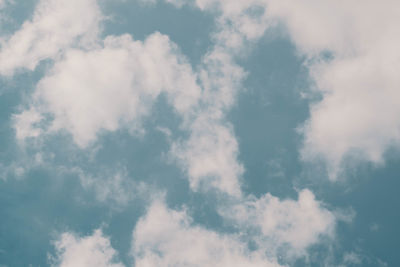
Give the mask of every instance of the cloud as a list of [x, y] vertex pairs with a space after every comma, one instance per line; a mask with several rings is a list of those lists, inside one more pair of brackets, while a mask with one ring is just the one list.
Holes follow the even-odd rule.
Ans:
[[[129, 126], [132, 131], [141, 131], [140, 123], [142, 117], [147, 115], [155, 99], [163, 92], [167, 92], [170, 101], [178, 112], [186, 112], [188, 108], [196, 102], [199, 92], [195, 81], [196, 77], [192, 72], [191, 67], [179, 53], [176, 46], [164, 35], [155, 32], [143, 42], [133, 40], [130, 35], [116, 36], [108, 36], [103, 43], [103, 47], [89, 50], [71, 49], [67, 50], [64, 56], [55, 62], [54, 67], [39, 82], [34, 93], [32, 103], [34, 109], [54, 117], [47, 132], [55, 132], [63, 129], [72, 134], [75, 142], [82, 148], [86, 147], [95, 141], [98, 133], [102, 131], [114, 131], [121, 127]], [[16, 128], [18, 134], [30, 127], [23, 123], [29, 121], [30, 113], [25, 113], [16, 116], [17, 120]], [[21, 134], [16, 137], [25, 137]]]
[[72, 233], [67, 232], [62, 234], [60, 238], [54, 243], [56, 251], [56, 255], [50, 256], [51, 266], [68, 267], [86, 267], [90, 266], [107, 267], [123, 267], [124, 265], [116, 260], [117, 256], [117, 252], [112, 248], [109, 239], [103, 235], [102, 230], [95, 230], [92, 236], [79, 237]]
[[2, 40], [0, 52], [0, 75], [13, 75], [15, 71], [21, 68], [32, 70], [37, 66], [40, 61], [47, 59], [54, 59], [64, 50], [70, 47], [78, 44], [85, 47], [92, 45], [99, 32], [99, 24], [102, 19], [102, 16], [96, 0], [73, 0], [69, 1], [47, 0], [41, 0], [38, 4], [36, 8], [31, 21], [26, 21], [16, 33], [4, 40]]
[[[311, 115], [304, 127], [305, 139], [303, 153], [304, 160], [313, 160], [322, 157], [326, 160], [332, 179], [336, 178], [341, 169], [342, 164], [349, 158], [358, 161], [382, 162], [385, 150], [393, 146], [398, 146], [400, 139], [400, 90], [399, 92], [400, 80], [395, 70], [400, 67], [398, 47], [400, 43], [397, 26], [400, 22], [398, 14], [399, 2], [390, 0], [383, 3], [371, 0], [364, 1], [361, 9], [358, 1], [320, 1], [310, 0], [298, 2], [267, 0], [270, 17], [280, 21], [287, 27], [289, 35], [301, 53], [312, 59], [308, 66], [317, 91], [322, 95], [322, 100], [311, 105]], [[322, 54], [331, 54], [327, 60]]]
[[237, 157], [239, 153], [238, 148], [238, 144], [234, 134], [232, 125], [226, 121], [225, 115], [227, 110], [232, 106], [235, 100], [235, 96], [240, 87], [240, 83], [244, 76], [243, 70], [231, 61], [230, 55], [224, 54], [214, 51], [205, 57], [204, 64], [199, 74], [202, 87], [202, 93], [199, 107], [195, 107], [194, 112], [188, 116], [184, 115], [184, 122], [183, 126], [190, 134], [188, 140], [174, 142], [171, 151], [173, 155], [187, 173], [189, 177], [191, 188], [196, 191], [201, 184], [203, 189], [215, 188], [221, 191], [238, 197], [241, 193], [239, 180], [244, 170], [242, 164], [238, 162]]
[[284, 247], [286, 256], [295, 257], [303, 256], [307, 254], [307, 249], [312, 245], [321, 242], [322, 237], [333, 238], [336, 221], [336, 217], [332, 212], [325, 208], [323, 203], [315, 199], [314, 195], [309, 189], [305, 189], [299, 192], [298, 200], [292, 200], [290, 199], [282, 200], [269, 194], [269, 193], [257, 199], [250, 197], [248, 200], [244, 199], [231, 207], [227, 208], [223, 206], [220, 207], [220, 212], [225, 218], [230, 219], [236, 224], [240, 225], [241, 229], [250, 229], [257, 234], [256, 241], [261, 247], [266, 247], [266, 250], [275, 251]]
[[169, 210], [162, 201], [155, 201], [149, 209], [146, 215], [138, 222], [134, 231], [133, 242], [133, 253], [137, 267], [170, 266], [200, 266], [204, 267], [211, 266], [231, 267], [248, 266], [280, 266], [276, 261], [267, 259], [264, 254], [256, 251], [249, 251], [245, 243], [242, 243], [237, 236], [220, 234], [203, 228], [199, 226], [192, 225], [191, 218], [187, 215], [185, 211], [179, 211]]
[[178, 160], [180, 164], [187, 172], [192, 190], [216, 188], [222, 192], [238, 196], [241, 195], [239, 179], [244, 170], [243, 166], [237, 162], [238, 149], [238, 145], [230, 125], [224, 125], [219, 121], [209, 117], [210, 114], [199, 114], [190, 127], [191, 133], [190, 139], [180, 143], [174, 143], [171, 152]]

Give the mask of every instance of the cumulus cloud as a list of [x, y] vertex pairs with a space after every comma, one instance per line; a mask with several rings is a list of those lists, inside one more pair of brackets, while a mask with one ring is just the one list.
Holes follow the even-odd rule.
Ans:
[[315, 199], [314, 193], [306, 189], [299, 192], [298, 200], [292, 200], [290, 199], [282, 200], [269, 194], [264, 195], [260, 198], [250, 198], [241, 202], [233, 207], [227, 208], [222, 207], [220, 212], [225, 217], [231, 219], [245, 229], [252, 229], [259, 234], [256, 239], [260, 246], [265, 246], [271, 251], [284, 247], [286, 251], [287, 256], [295, 257], [305, 255], [308, 247], [321, 241], [323, 237], [333, 238], [336, 221], [336, 217], [333, 213], [323, 206], [323, 203]]
[[[167, 92], [170, 100], [178, 112], [186, 112], [191, 105], [196, 102], [199, 92], [190, 66], [178, 52], [176, 47], [167, 36], [156, 33], [147, 38], [144, 42], [133, 40], [129, 35], [117, 36], [109, 36], [104, 40], [103, 47], [90, 50], [70, 49], [39, 82], [33, 97], [33, 106], [43, 114], [50, 114], [53, 118], [48, 131], [53, 132], [61, 130], [65, 130], [71, 133], [76, 143], [82, 148], [87, 146], [96, 139], [98, 132], [102, 130], [113, 131], [130, 123], [131, 130], [140, 132], [140, 121], [143, 116], [147, 115], [155, 98], [163, 92]], [[18, 137], [22, 137], [23, 130], [30, 127], [25, 123], [30, 121], [30, 113], [22, 113], [16, 116], [17, 133], [21, 133]]]
[[107, 267], [123, 267], [124, 265], [117, 261], [117, 253], [111, 246], [109, 239], [103, 235], [102, 230], [95, 230], [92, 236], [79, 237], [72, 233], [67, 232], [62, 234], [60, 238], [54, 243], [56, 251], [56, 255], [50, 256], [51, 266], [68, 267], [86, 267], [90, 266]]
[[203, 228], [199, 226], [192, 225], [191, 218], [187, 215], [185, 211], [179, 211], [169, 210], [163, 202], [156, 201], [149, 209], [147, 214], [137, 224], [134, 232], [133, 241], [133, 253], [137, 267], [176, 266], [205, 266], [237, 267], [258, 266], [280, 266], [276, 261], [268, 259], [261, 253], [257, 251], [251, 251], [247, 248], [246, 243], [241, 242], [237, 236], [220, 234]]
[[[321, 156], [326, 159], [332, 179], [336, 178], [344, 159], [349, 157], [358, 160], [365, 160], [377, 163], [382, 162], [384, 153], [387, 148], [400, 142], [400, 119], [399, 115], [400, 81], [396, 71], [400, 66], [398, 47], [400, 42], [397, 26], [400, 22], [398, 14], [399, 2], [390, 0], [383, 3], [371, 0], [365, 1], [361, 7], [358, 1], [320, 1], [310, 0], [298, 2], [268, 0], [268, 11], [271, 17], [280, 21], [287, 26], [289, 35], [302, 53], [313, 59], [309, 65], [311, 74], [317, 89], [322, 95], [322, 101], [316, 103], [311, 106], [311, 117], [304, 126], [305, 142], [303, 157], [307, 160], [312, 160]], [[329, 53], [329, 59], [325, 59], [319, 55]]]
[[172, 148], [172, 152], [178, 159], [180, 163], [187, 172], [189, 177], [190, 185], [194, 190], [203, 189], [216, 188], [223, 192], [237, 196], [241, 194], [240, 189], [239, 178], [242, 174], [244, 169], [242, 165], [237, 162], [238, 146], [236, 139], [234, 137], [231, 127], [223, 125], [219, 122], [216, 122], [207, 117], [198, 117], [191, 127], [192, 133], [188, 141], [180, 143], [175, 143]]
[[0, 75], [12, 75], [17, 69], [24, 68], [31, 70], [35, 69], [39, 62], [46, 59], [52, 59], [58, 56], [64, 50], [77, 44], [85, 46], [92, 45], [99, 32], [99, 26], [102, 16], [96, 0], [73, 0], [69, 1], [47, 0], [41, 0], [38, 4], [36, 8], [31, 21], [26, 21], [16, 33], [1, 42], [0, 57]]

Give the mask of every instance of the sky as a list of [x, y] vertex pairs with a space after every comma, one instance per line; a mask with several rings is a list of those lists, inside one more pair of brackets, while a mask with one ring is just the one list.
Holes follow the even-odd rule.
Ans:
[[0, 0], [0, 267], [27, 266], [98, 267], [210, 267], [357, 266], [370, 267], [399, 266], [400, 184], [400, 78], [396, 70], [400, 69], [400, 5], [398, 1], [352, 0], [85, 0]]

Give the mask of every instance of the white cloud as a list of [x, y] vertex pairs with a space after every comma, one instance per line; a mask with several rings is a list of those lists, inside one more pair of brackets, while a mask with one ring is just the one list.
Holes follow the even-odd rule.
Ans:
[[62, 234], [59, 240], [55, 242], [56, 255], [50, 257], [51, 266], [68, 267], [87, 267], [91, 266], [102, 267], [123, 267], [124, 265], [116, 261], [117, 253], [111, 246], [109, 239], [103, 235], [102, 230], [95, 230], [92, 236], [79, 237], [72, 233], [67, 232]]
[[79, 44], [85, 46], [93, 44], [99, 32], [99, 24], [102, 19], [102, 16], [96, 0], [72, 0], [68, 1], [50, 0], [41, 0], [38, 4], [36, 8], [31, 21], [26, 21], [17, 32], [10, 37], [2, 41], [0, 52], [0, 75], [12, 75], [18, 68], [25, 68], [31, 70], [35, 69], [39, 62], [46, 59], [52, 59], [58, 56], [61, 52], [69, 47]]
[[233, 135], [231, 128], [220, 124], [219, 122], [214, 122], [207, 117], [205, 118], [197, 118], [191, 127], [192, 133], [189, 140], [180, 144], [175, 144], [172, 148], [172, 152], [180, 161], [183, 166], [187, 171], [189, 178], [191, 188], [195, 190], [199, 188], [207, 189], [212, 188], [216, 188], [223, 192], [233, 195], [241, 195], [239, 179], [243, 172], [243, 166], [237, 162], [238, 148], [237, 142]]
[[[143, 116], [147, 115], [155, 98], [163, 92], [167, 92], [171, 102], [177, 111], [183, 113], [192, 105], [196, 103], [199, 91], [195, 81], [196, 77], [192, 72], [191, 67], [178, 52], [176, 46], [169, 40], [167, 36], [156, 33], [147, 38], [144, 42], [133, 40], [129, 35], [117, 36], [110, 36], [105, 39], [103, 47], [90, 50], [69, 49], [61, 59], [57, 60], [54, 66], [38, 84], [33, 97], [33, 106], [43, 114], [49, 114], [54, 118], [49, 129], [50, 132], [58, 131], [62, 129], [71, 133], [76, 143], [81, 147], [86, 147], [96, 139], [98, 132], [102, 130], [115, 131], [120, 127], [129, 125], [132, 130], [141, 130], [140, 121]], [[17, 126], [17, 132], [24, 131]], [[27, 121], [22, 113], [20, 117]]]
[[301, 52], [312, 58], [326, 51], [332, 54], [332, 59], [328, 60], [321, 59], [312, 61], [309, 65], [316, 87], [323, 95], [323, 100], [311, 106], [311, 116], [304, 128], [305, 138], [305, 146], [303, 152], [304, 159], [312, 160], [321, 156], [327, 161], [331, 177], [335, 179], [346, 157], [358, 160], [365, 160], [377, 163], [383, 162], [383, 156], [386, 149], [400, 143], [400, 90], [399, 92], [400, 80], [395, 70], [400, 68], [398, 47], [400, 43], [398, 28], [400, 18], [397, 12], [400, 6], [398, 1], [389, 0], [384, 3], [372, 0], [364, 1], [361, 8], [359, 1], [324, 1], [310, 0], [298, 2], [267, 0], [270, 17], [280, 20], [285, 24], [292, 39]]
[[192, 225], [190, 217], [183, 211], [175, 211], [167, 209], [164, 203], [160, 201], [156, 201], [149, 209], [147, 214], [137, 224], [134, 232], [133, 243], [133, 252], [137, 267], [169, 266], [196, 267], [218, 266], [225, 267], [252, 267], [281, 266], [273, 260], [267, 259], [264, 254], [257, 251], [250, 251], [247, 247], [246, 243], [241, 242], [237, 236], [220, 234], [203, 228], [199, 226]]
[[285, 246], [287, 255], [294, 257], [305, 255], [308, 247], [321, 241], [321, 237], [328, 237], [333, 238], [334, 231], [336, 223], [336, 218], [334, 214], [324, 207], [322, 203], [316, 200], [314, 194], [310, 191], [306, 189], [299, 193], [298, 201], [289, 199], [283, 200], [268, 194], [258, 199], [252, 199], [244, 200], [232, 207], [228, 208], [221, 206], [220, 211], [223, 216], [231, 219], [243, 229], [249, 228], [254, 229], [258, 235], [256, 239], [260, 246], [265, 246], [270, 252]]

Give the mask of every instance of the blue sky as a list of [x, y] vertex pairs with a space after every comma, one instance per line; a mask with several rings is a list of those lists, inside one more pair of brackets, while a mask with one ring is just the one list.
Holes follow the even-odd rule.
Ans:
[[400, 260], [397, 252], [400, 217], [398, 189], [400, 126], [400, 81], [395, 70], [399, 68], [398, 2], [390, 0], [381, 3], [369, 0], [360, 5], [359, 1], [217, 0], [35, 0], [23, 1], [0, 0], [0, 266], [59, 266], [63, 267], [96, 266], [112, 267], [195, 266], [247, 267], [270, 266], [399, 266]]

